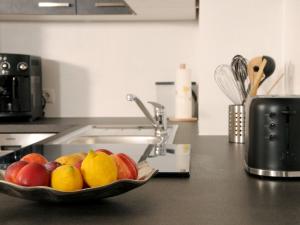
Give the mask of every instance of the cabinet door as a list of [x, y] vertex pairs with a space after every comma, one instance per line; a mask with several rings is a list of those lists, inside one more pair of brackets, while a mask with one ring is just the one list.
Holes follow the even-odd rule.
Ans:
[[129, 15], [134, 14], [133, 10], [131, 9], [125, 1], [121, 0], [77, 0], [77, 14], [86, 15]]
[[0, 14], [4, 14], [27, 15], [67, 15], [76, 14], [76, 10], [75, 1], [77, 0], [0, 0]]

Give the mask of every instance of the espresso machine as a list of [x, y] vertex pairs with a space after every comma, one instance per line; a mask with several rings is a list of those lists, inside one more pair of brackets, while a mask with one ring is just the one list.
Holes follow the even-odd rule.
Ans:
[[28, 120], [32, 121], [43, 116], [43, 110], [42, 83], [41, 59], [39, 57], [28, 55], [14, 54], [0, 53], [0, 121]]

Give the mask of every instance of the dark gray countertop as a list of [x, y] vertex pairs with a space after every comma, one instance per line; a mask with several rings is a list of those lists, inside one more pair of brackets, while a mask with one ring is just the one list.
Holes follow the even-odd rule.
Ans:
[[[50, 205], [36, 203], [14, 198], [0, 194], [0, 225], [33, 225], [48, 224], [55, 225], [62, 224], [83, 225], [87, 224], [132, 225], [150, 224], [163, 225], [203, 225], [231, 225], [270, 224], [275, 225], [300, 224], [300, 180], [283, 180], [261, 179], [247, 175], [243, 169], [243, 145], [228, 144], [227, 137], [221, 136], [197, 136], [197, 123], [181, 123], [176, 139], [177, 143], [192, 143], [192, 172], [190, 178], [155, 178], [145, 185], [126, 194], [92, 204], [64, 205]], [[29, 131], [35, 126], [43, 126], [47, 133], [46, 126], [55, 126], [58, 133], [67, 126], [72, 126], [97, 122], [102, 123], [110, 123], [111, 121], [103, 119], [91, 119], [84, 121], [84, 119], [51, 119], [44, 122], [26, 126]], [[18, 129], [20, 125], [15, 127], [12, 124], [8, 126], [10, 130]], [[126, 120], [120, 119], [119, 123], [131, 123], [130, 119]], [[5, 132], [6, 125], [0, 125], [1, 131]], [[143, 120], [134, 119], [135, 122], [142, 122]]]

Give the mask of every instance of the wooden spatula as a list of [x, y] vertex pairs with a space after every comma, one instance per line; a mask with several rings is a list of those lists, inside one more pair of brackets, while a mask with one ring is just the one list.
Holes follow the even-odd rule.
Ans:
[[[272, 75], [275, 70], [276, 65], [274, 59], [268, 56], [259, 56], [261, 57], [256, 57], [251, 60], [250, 61], [247, 66], [249, 81], [250, 79], [250, 86], [252, 90], [252, 93], [249, 95], [251, 96], [256, 95], [257, 90], [260, 85], [267, 79]], [[267, 62], [264, 68], [263, 69], [263, 77], [258, 76], [257, 78], [257, 75], [262, 75], [258, 73], [261, 68], [263, 60], [266, 60]], [[257, 87], [257, 82], [259, 78], [260, 80], [258, 85]]]
[[264, 78], [264, 70], [267, 63], [267, 60], [262, 58], [263, 57], [257, 57], [259, 58], [254, 58], [253, 61], [251, 60], [248, 66], [249, 79], [251, 84], [250, 92], [250, 96], [256, 96], [258, 88], [262, 79]]

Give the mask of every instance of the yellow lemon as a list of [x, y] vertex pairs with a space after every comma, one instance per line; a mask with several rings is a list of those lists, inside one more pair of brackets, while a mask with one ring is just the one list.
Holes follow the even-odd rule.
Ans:
[[90, 151], [87, 156], [83, 161], [81, 167], [81, 172], [86, 183], [91, 187], [97, 187], [106, 185], [111, 183], [117, 179], [117, 166], [114, 159], [111, 156], [101, 152], [95, 153], [94, 151]]
[[72, 155], [77, 155], [81, 157], [82, 161], [87, 155], [87, 153], [85, 152], [77, 152], [79, 153], [75, 153]]
[[61, 163], [63, 165], [73, 165], [73, 166], [78, 162], [84, 159], [86, 155], [86, 153], [73, 153], [75, 154], [65, 155], [60, 157], [55, 160], [57, 162]]
[[61, 191], [69, 192], [78, 190], [82, 189], [83, 185], [83, 180], [79, 169], [71, 165], [62, 165], [54, 170], [51, 175], [51, 186], [55, 189]]

